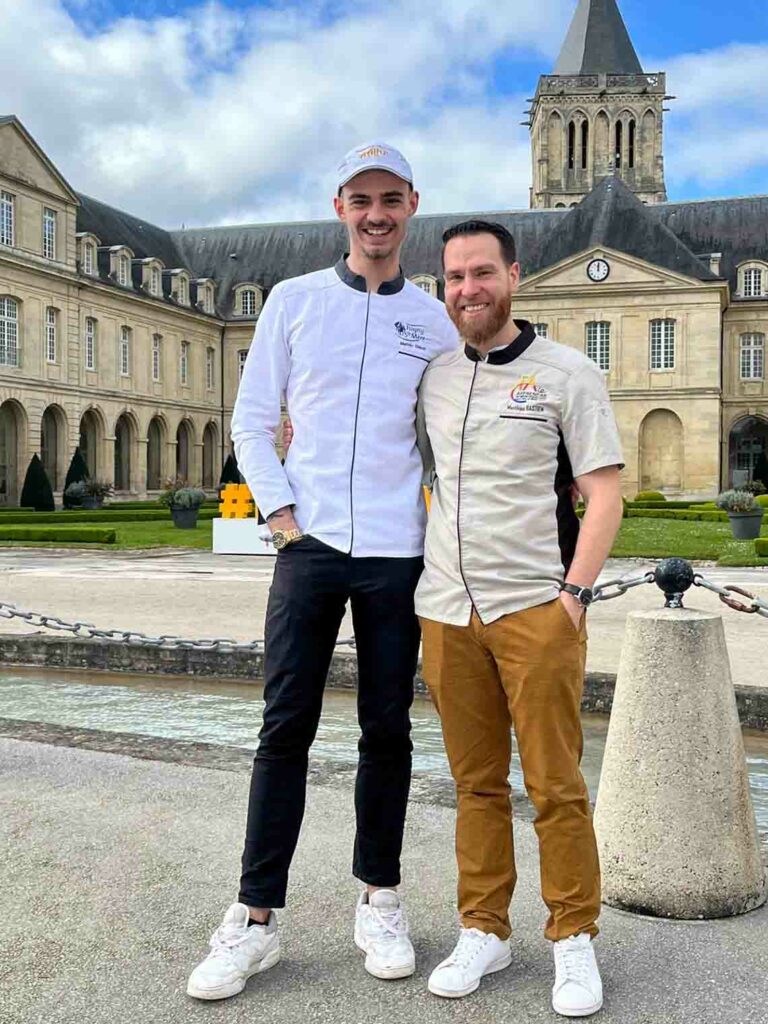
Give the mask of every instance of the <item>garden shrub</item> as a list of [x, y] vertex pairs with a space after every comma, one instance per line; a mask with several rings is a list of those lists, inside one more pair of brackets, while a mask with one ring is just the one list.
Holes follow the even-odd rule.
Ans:
[[7, 526], [0, 524], [0, 541], [29, 541], [72, 542], [113, 544], [116, 540], [116, 532], [105, 528], [25, 526], [12, 525]]
[[655, 491], [640, 491], [635, 497], [635, 501], [666, 501], [665, 497], [661, 492]]

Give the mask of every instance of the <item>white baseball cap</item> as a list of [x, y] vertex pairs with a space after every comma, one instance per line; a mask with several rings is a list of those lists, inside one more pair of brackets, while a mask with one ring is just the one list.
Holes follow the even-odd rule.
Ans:
[[380, 142], [371, 142], [354, 148], [342, 160], [337, 171], [337, 186], [339, 190], [358, 174], [371, 170], [383, 170], [391, 173], [412, 185], [413, 181], [413, 173], [410, 165], [403, 155], [395, 148], [386, 143]]

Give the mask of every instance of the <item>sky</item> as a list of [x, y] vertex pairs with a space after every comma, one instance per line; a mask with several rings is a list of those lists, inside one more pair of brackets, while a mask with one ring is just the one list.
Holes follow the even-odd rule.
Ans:
[[[15, 114], [74, 188], [167, 228], [333, 217], [334, 169], [343, 154], [357, 144], [382, 138], [401, 148], [413, 164], [424, 213], [528, 208], [531, 167], [529, 130], [520, 124], [540, 74], [551, 72], [577, 3], [573, 0], [256, 0], [0, 0], [0, 114]], [[670, 200], [768, 193], [768, 11], [765, 0], [742, 0], [734, 6], [708, 0], [618, 0], [645, 71], [667, 71], [668, 92], [676, 96], [665, 122], [666, 181]]]

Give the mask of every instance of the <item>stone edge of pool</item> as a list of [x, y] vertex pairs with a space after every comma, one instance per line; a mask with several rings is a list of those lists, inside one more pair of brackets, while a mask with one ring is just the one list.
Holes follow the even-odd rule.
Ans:
[[[242, 682], [256, 681], [262, 674], [262, 654], [238, 650], [221, 652], [193, 649], [161, 649], [54, 636], [34, 634], [0, 634], [0, 666], [38, 667], [48, 669], [81, 670], [148, 675], [195, 676]], [[768, 687], [735, 686], [738, 711], [742, 726], [768, 733]], [[581, 710], [589, 713], [610, 714], [616, 677], [612, 673], [587, 672]], [[334, 653], [327, 684], [334, 689], [353, 689], [356, 685], [356, 666], [354, 652]], [[419, 696], [428, 697], [419, 666], [416, 678], [416, 691]]]

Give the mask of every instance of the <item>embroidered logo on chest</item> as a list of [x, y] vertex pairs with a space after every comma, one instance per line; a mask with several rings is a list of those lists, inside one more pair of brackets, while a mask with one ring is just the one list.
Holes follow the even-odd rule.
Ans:
[[537, 383], [535, 375], [523, 375], [516, 383], [505, 400], [502, 412], [502, 417], [505, 413], [522, 414], [540, 414], [546, 412], [544, 403], [548, 397], [547, 389]]

